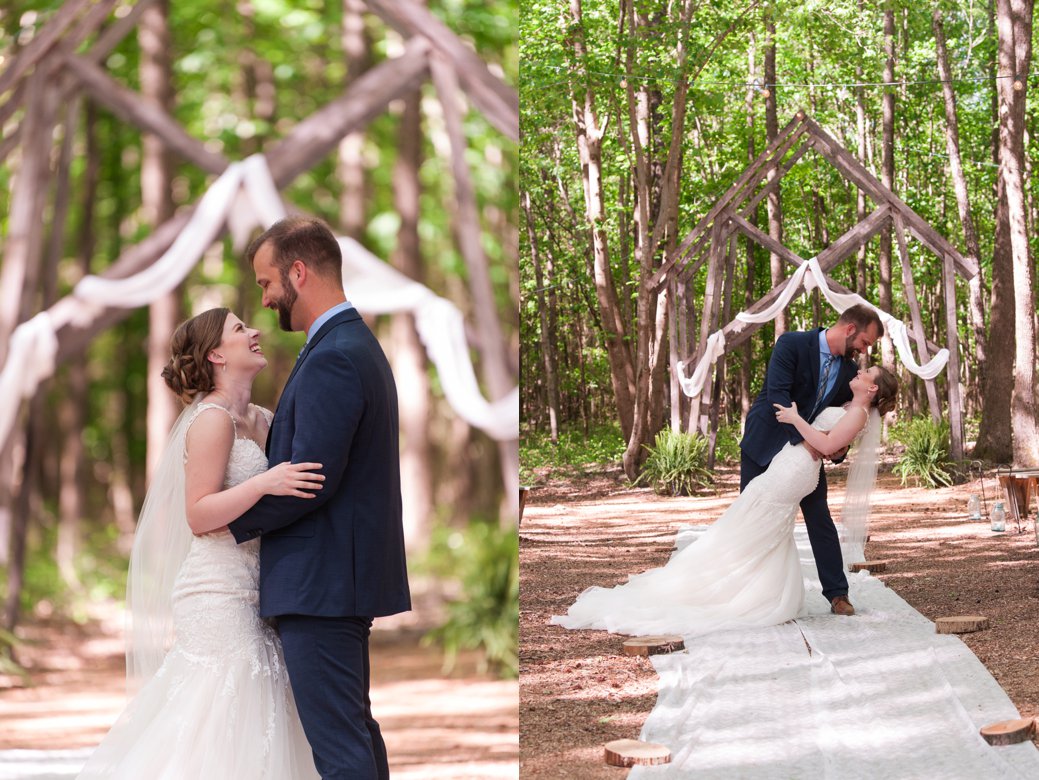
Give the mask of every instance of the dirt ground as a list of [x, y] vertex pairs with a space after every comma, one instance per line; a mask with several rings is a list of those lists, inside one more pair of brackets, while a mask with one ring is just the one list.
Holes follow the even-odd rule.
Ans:
[[[521, 594], [520, 771], [524, 780], [623, 778], [628, 771], [604, 765], [602, 745], [613, 739], [636, 738], [656, 699], [657, 679], [649, 660], [621, 655], [621, 637], [599, 631], [571, 631], [547, 624], [553, 614], [562, 614], [582, 590], [591, 585], [609, 586], [625, 581], [629, 574], [666, 563], [679, 525], [706, 522], [719, 515], [738, 493], [738, 468], [722, 469], [717, 475], [716, 491], [689, 498], [658, 497], [649, 490], [627, 489], [620, 471], [561, 481], [543, 480], [530, 491], [520, 531]], [[968, 522], [965, 508], [969, 494], [982, 492], [978, 481], [939, 490], [905, 487], [883, 467], [874, 496], [867, 559], [888, 561], [887, 571], [877, 576], [927, 618], [978, 613], [991, 619], [991, 628], [961, 637], [1003, 687], [1023, 717], [1039, 716], [1039, 676], [1034, 672], [1039, 635], [1039, 554], [1031, 518], [1020, 533], [1010, 520], [1005, 534], [992, 534], [987, 523]], [[845, 473], [833, 466], [829, 478], [831, 507], [841, 506]], [[995, 481], [990, 471], [984, 482], [989, 508], [994, 497]]]
[[[373, 710], [385, 736], [393, 777], [405, 780], [476, 780], [517, 777], [518, 735], [517, 682], [493, 679], [477, 672], [477, 655], [470, 653], [462, 656], [451, 674], [444, 674], [440, 651], [420, 646], [416, 630], [379, 630], [377, 620], [371, 643]], [[100, 609], [95, 619], [83, 626], [65, 622], [36, 622], [18, 630], [24, 641], [18, 658], [32, 673], [29, 685], [13, 677], [0, 676], [0, 750], [17, 748], [48, 750], [88, 747], [97, 744], [125, 705], [122, 614], [114, 605]]]

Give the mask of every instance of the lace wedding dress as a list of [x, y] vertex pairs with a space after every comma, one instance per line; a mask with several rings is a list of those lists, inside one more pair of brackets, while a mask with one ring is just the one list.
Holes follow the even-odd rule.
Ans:
[[[800, 501], [818, 486], [820, 466], [804, 446], [787, 444], [775, 457], [767, 470], [749, 483], [744, 491], [698, 540], [673, 555], [665, 566], [634, 575], [625, 583], [612, 588], [593, 587], [584, 591], [564, 616], [554, 616], [551, 622], [569, 629], [597, 629], [638, 636], [668, 634], [691, 636], [732, 628], [781, 624], [797, 616], [802, 609], [805, 590], [792, 528]], [[824, 408], [812, 425], [818, 430], [830, 430], [844, 414], [843, 407]]]
[[[156, 674], [143, 686], [89, 760], [79, 778], [114, 778], [160, 780], [294, 780], [319, 777], [296, 710], [279, 640], [274, 630], [259, 617], [259, 539], [237, 545], [229, 532], [222, 530], [194, 538], [174, 584], [172, 611], [177, 638]], [[225, 475], [225, 487], [231, 487], [267, 469], [264, 452], [254, 440], [235, 437]], [[194, 415], [213, 405], [201, 404]]]

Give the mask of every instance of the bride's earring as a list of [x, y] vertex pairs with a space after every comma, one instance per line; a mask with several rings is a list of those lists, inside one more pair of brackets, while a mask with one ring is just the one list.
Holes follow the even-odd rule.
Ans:
[[227, 365], [225, 362], [223, 365], [223, 372], [226, 373], [227, 369]]

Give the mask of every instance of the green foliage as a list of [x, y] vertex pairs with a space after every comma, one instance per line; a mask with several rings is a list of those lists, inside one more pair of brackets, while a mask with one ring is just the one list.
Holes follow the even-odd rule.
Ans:
[[539, 472], [559, 472], [563, 475], [573, 475], [590, 466], [613, 465], [620, 461], [626, 446], [618, 425], [614, 423], [593, 428], [586, 437], [580, 431], [567, 431], [560, 434], [557, 445], [552, 443], [548, 434], [535, 431], [525, 432], [520, 443], [520, 482], [527, 485], [537, 482]]
[[720, 426], [716, 436], [715, 455], [717, 461], [728, 463], [739, 463], [741, 456], [739, 444], [742, 437], [741, 427], [739, 422]]
[[423, 644], [437, 643], [444, 648], [448, 670], [453, 667], [459, 651], [465, 649], [480, 649], [483, 653], [483, 671], [489, 668], [504, 678], [515, 678], [518, 674], [519, 571], [518, 556], [518, 535], [513, 528], [503, 529], [494, 523], [474, 522], [465, 530], [438, 529], [426, 560], [419, 566], [439, 575], [457, 579], [461, 587], [461, 596], [449, 604], [447, 622], [425, 635]]
[[706, 467], [708, 440], [698, 433], [690, 434], [675, 432], [668, 428], [658, 433], [653, 446], [648, 448], [650, 454], [634, 484], [650, 484], [656, 493], [670, 496], [692, 495], [697, 488], [712, 484], [712, 476]]
[[900, 476], [903, 486], [912, 478], [916, 484], [934, 488], [953, 485], [954, 480], [954, 464], [950, 458], [949, 451], [950, 428], [948, 422], [934, 423], [930, 417], [917, 417], [894, 426], [891, 433], [892, 438], [904, 445], [905, 449], [900, 460], [894, 468], [894, 472]]

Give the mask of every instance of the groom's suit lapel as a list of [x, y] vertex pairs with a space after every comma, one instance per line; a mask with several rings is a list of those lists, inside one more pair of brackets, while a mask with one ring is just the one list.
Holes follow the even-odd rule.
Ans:
[[325, 323], [305, 346], [301, 352], [283, 389], [282, 395], [291, 383], [300, 367], [319, 342], [336, 326], [344, 322], [360, 318], [360, 314], [353, 307], [340, 313]]
[[[303, 348], [283, 388], [280, 398], [284, 398], [288, 389], [298, 370], [317, 344], [337, 325], [360, 318], [359, 312], [354, 308], [349, 308], [333, 317], [325, 323]], [[268, 435], [265, 449], [269, 456], [271, 430], [273, 430], [273, 421], [268, 431]], [[280, 400], [275, 412], [275, 418], [280, 407]]]

